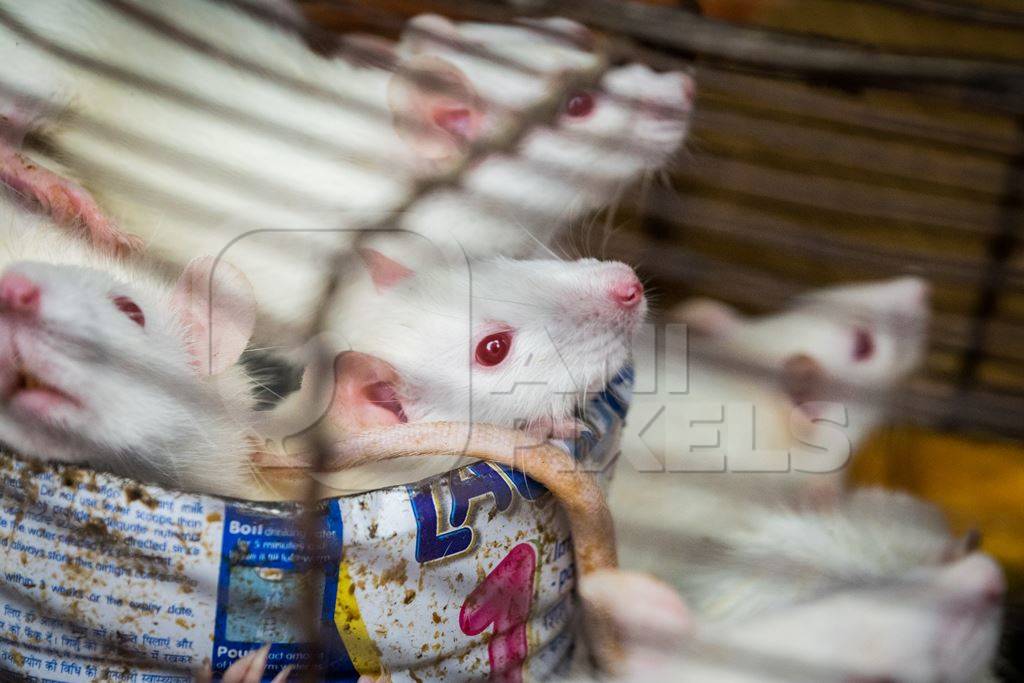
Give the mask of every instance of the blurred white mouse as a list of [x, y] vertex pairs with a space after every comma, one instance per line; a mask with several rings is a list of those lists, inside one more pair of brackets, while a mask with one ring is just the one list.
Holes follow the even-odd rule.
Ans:
[[673, 583], [681, 589], [685, 605], [652, 580], [638, 581], [634, 572], [596, 574], [580, 580], [583, 599], [604, 606], [632, 650], [621, 680], [742, 681], [989, 681], [999, 635], [1006, 585], [1003, 573], [991, 557], [976, 551], [977, 536], [953, 537], [937, 508], [908, 496], [878, 489], [861, 489], [827, 510], [797, 510], [771, 506], [749, 508], [742, 525], [690, 538], [677, 546], [661, 542], [659, 552], [674, 557]]
[[[696, 96], [695, 80], [683, 72], [656, 73], [645, 65], [633, 63], [609, 70], [598, 87], [567, 93], [557, 127], [540, 127], [526, 136], [515, 154], [491, 157], [476, 166], [463, 182], [463, 189], [433, 197], [412, 212], [414, 224], [440, 219], [454, 226], [450, 229], [471, 254], [485, 255], [478, 243], [486, 239], [489, 249], [504, 255], [524, 255], [526, 248], [548, 244], [570, 219], [606, 205], [628, 182], [663, 166], [678, 150], [687, 133]], [[524, 78], [520, 71], [475, 54], [472, 47], [527, 65], [543, 74], [564, 70], [570, 63], [585, 69], [594, 57], [587, 50], [598, 40], [585, 26], [563, 18], [540, 19], [509, 25], [463, 22], [456, 24], [436, 15], [423, 15], [412, 19], [397, 49], [410, 63], [433, 63], [440, 59], [456, 68], [476, 94], [459, 114], [472, 139], [508, 123], [509, 113], [543, 97], [548, 84], [541, 78]], [[486, 220], [473, 239], [467, 226], [480, 223], [482, 217]], [[502, 228], [502, 223], [517, 226], [519, 234]], [[523, 242], [523, 232], [531, 236], [537, 243]]]
[[664, 483], [714, 486], [757, 496], [769, 492], [825, 495], [841, 487], [853, 453], [887, 416], [886, 392], [894, 390], [923, 362], [930, 313], [928, 284], [917, 278], [906, 277], [816, 290], [799, 298], [784, 312], [753, 318], [745, 317], [727, 305], [709, 300], [693, 300], [668, 313], [666, 339], [672, 339], [658, 364], [650, 336], [637, 341], [637, 385], [623, 448], [628, 464], [640, 469], [668, 471]]

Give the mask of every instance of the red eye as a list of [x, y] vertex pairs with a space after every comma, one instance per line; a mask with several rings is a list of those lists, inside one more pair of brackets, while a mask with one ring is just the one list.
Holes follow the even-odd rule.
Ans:
[[580, 118], [589, 115], [593, 110], [595, 105], [594, 98], [591, 94], [584, 92], [580, 92], [570, 95], [565, 104], [565, 111], [568, 116], [575, 118]]
[[508, 331], [504, 331], [485, 336], [477, 345], [475, 355], [476, 360], [480, 365], [488, 367], [497, 365], [503, 361], [507, 356], [510, 350], [512, 339], [512, 333]]
[[855, 330], [855, 341], [853, 354], [855, 361], [865, 361], [873, 355], [875, 348], [873, 337], [870, 332], [862, 329]]
[[112, 300], [116, 307], [130, 319], [141, 327], [145, 327], [145, 318], [142, 310], [132, 299], [126, 296], [117, 296]]

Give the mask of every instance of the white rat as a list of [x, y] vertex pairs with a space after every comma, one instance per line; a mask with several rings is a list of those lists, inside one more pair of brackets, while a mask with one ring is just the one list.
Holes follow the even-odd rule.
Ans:
[[[637, 345], [637, 390], [632, 403], [631, 424], [624, 436], [624, 453], [638, 469], [661, 469], [652, 454], [670, 471], [663, 484], [709, 485], [764, 496], [770, 488], [808, 495], [807, 485], [823, 495], [840, 485], [853, 452], [885, 417], [884, 391], [892, 390], [922, 363], [929, 313], [927, 284], [916, 277], [899, 279], [816, 290], [797, 299], [788, 311], [747, 319], [726, 305], [704, 299], [686, 304], [668, 314], [668, 321], [685, 324], [668, 330], [669, 345], [664, 366], [657, 369], [650, 337]], [[678, 343], [688, 331], [689, 353]]]
[[235, 495], [244, 495], [252, 488], [251, 433], [252, 384], [237, 363], [252, 331], [255, 314], [251, 290], [244, 278], [227, 264], [204, 258], [191, 262], [175, 285], [90, 249], [60, 231], [52, 222], [30, 215], [4, 198], [0, 200], [0, 441], [16, 451], [35, 458], [85, 464], [142, 481], [191, 491]]
[[[656, 73], [642, 64], [631, 64], [610, 70], [601, 81], [601, 88], [568, 93], [558, 128], [540, 127], [525, 138], [515, 156], [491, 157], [475, 167], [463, 183], [464, 190], [435, 196], [412, 211], [413, 226], [442, 217], [471, 253], [482, 253], [477, 243], [483, 239], [501, 255], [523, 254], [522, 235], [485, 227], [472, 242], [467, 228], [458, 231], [459, 224], [478, 225], [492, 204], [490, 222], [505, 220], [531, 234], [539, 244], [549, 243], [569, 217], [606, 205], [626, 182], [665, 164], [686, 136], [695, 99], [695, 80], [681, 72]], [[508, 116], [507, 112], [543, 96], [546, 83], [464, 49], [456, 49], [452, 44], [487, 49], [494, 54], [523, 62], [545, 74], [572, 62], [584, 67], [590, 55], [579, 48], [596, 40], [584, 26], [562, 18], [538, 20], [519, 26], [465, 22], [456, 25], [437, 15], [423, 15], [413, 19], [397, 49], [410, 63], [431, 63], [439, 57], [454, 66], [475, 90], [474, 105], [462, 111], [463, 125], [479, 134], [498, 127]]]
[[[151, 30], [105, 3], [62, 0], [46, 3], [0, 3], [3, 11], [46, 40], [143, 76], [231, 111], [198, 111], [181, 102], [152, 94], [139, 85], [119, 83], [88, 68], [76, 67], [37, 48], [24, 34], [11, 29], [3, 42], [0, 79], [54, 103], [57, 112], [36, 113], [8, 99], [16, 124], [36, 130], [54, 152], [47, 162], [73, 176], [84, 177], [100, 204], [78, 201], [78, 216], [106, 218], [101, 206], [128, 231], [142, 235], [156, 255], [179, 264], [198, 253], [214, 253], [231, 244], [229, 258], [246, 272], [256, 287], [261, 313], [283, 324], [302, 322], [313, 308], [326, 263], [323, 235], [250, 234], [253, 230], [296, 231], [350, 229], [385, 214], [399, 200], [413, 176], [447, 167], [474, 141], [497, 128], [509, 113], [484, 101], [490, 75], [424, 41], [403, 40], [398, 74], [316, 56], [293, 34], [278, 30], [226, 5], [196, 1], [183, 13], [177, 4], [148, 4], [142, 9], [206, 41], [317, 89], [321, 94], [299, 92], [266, 77], [236, 69]], [[419, 206], [400, 224], [449, 249], [464, 247], [475, 256], [525, 254], [563, 225], [569, 208], [593, 208], [607, 202], [610, 188], [664, 162], [685, 136], [694, 82], [683, 73], [656, 75], [634, 64], [606, 74], [604, 87], [618, 97], [640, 96], [639, 110], [597, 93], [579, 93], [568, 100], [557, 130], [536, 130], [525, 142], [521, 155], [487, 159], [469, 172], [466, 192], [444, 192]], [[541, 74], [504, 71], [503, 82], [525, 84], [512, 104], [522, 108], [538, 100], [544, 85], [566, 70], [593, 66], [595, 55], [541, 33], [494, 27], [487, 47], [514, 54]], [[433, 76], [450, 84], [455, 92], [435, 93], [403, 77], [410, 73]], [[75, 126], [75, 115], [100, 122], [116, 133], [108, 140], [87, 126]], [[31, 186], [44, 204], [56, 190], [52, 178]], [[434, 29], [459, 34], [457, 26], [429, 16], [420, 20]], [[9, 153], [8, 177], [25, 178], [24, 162]], [[579, 133], [617, 138], [615, 148], [573, 136]], [[525, 163], [555, 163], [555, 178]], [[163, 197], [159, 202], [130, 184], [149, 187]], [[167, 153], [131, 140], [161, 143]], [[361, 103], [362, 110], [345, 104], [347, 99]], [[674, 118], [658, 105], [678, 111]], [[186, 215], [197, 206], [201, 215]]]
[[[633, 339], [648, 309], [642, 285], [632, 269], [620, 262], [489, 259], [469, 262], [463, 269], [438, 265], [414, 270], [381, 253], [367, 249], [361, 253], [367, 274], [358, 284], [362, 293], [350, 300], [351, 308], [338, 310], [332, 329], [339, 333], [339, 355], [334, 363], [335, 384], [320, 385], [335, 393], [317, 398], [311, 391], [317, 376], [329, 376], [315, 363], [306, 370], [302, 390], [289, 397], [274, 411], [289, 426], [276, 432], [295, 433], [323, 414], [339, 432], [354, 432], [406, 422], [453, 421], [526, 428], [538, 436], [572, 437], [577, 427], [575, 411], [589, 392], [599, 391], [629, 361]], [[454, 457], [451, 462], [417, 459], [381, 464], [365, 470], [349, 470], [331, 481], [340, 489], [352, 491], [414, 481], [462, 462]], [[368, 319], [359, 307], [377, 311], [373, 324], [351, 323]]]
[[581, 595], [615, 622], [635, 651], [623, 668], [632, 673], [621, 680], [825, 681], [890, 680], [913, 682], [990, 680], [1006, 586], [1002, 571], [989, 556], [973, 551], [976, 538], [954, 539], [937, 508], [905, 495], [876, 489], [861, 489], [831, 509], [798, 511], [775, 506], [750, 506], [741, 525], [676, 544], [661, 544], [660, 552], [673, 554], [673, 582], [682, 589], [685, 605], [654, 580], [639, 581], [632, 572], [594, 574], [581, 580]]
[[[921, 538], [910, 535], [911, 549], [892, 543], [895, 536], [882, 532], [877, 545], [863, 538], [851, 545], [849, 537], [830, 545], [823, 537], [835, 527], [812, 517], [802, 527], [812, 540], [804, 542], [791, 528], [782, 533], [768, 533], [768, 542], [797, 543], [796, 553], [777, 547], [765, 556], [745, 555], [745, 569], [756, 575], [766, 573], [765, 564], [779, 571], [778, 556], [799, 561], [796, 574], [788, 574], [788, 583], [754, 581], [750, 592], [769, 591], [753, 595], [756, 606], [781, 587], [783, 594], [771, 608], [757, 609], [737, 620], [719, 621], [692, 609], [666, 585], [631, 571], [602, 571], [581, 579], [580, 592], [591, 609], [610, 623], [626, 646], [626, 656], [617, 661], [617, 681], [725, 681], [731, 683], [798, 681], [804, 682], [897, 681], [908, 683], [995, 681], [991, 665], [999, 638], [1001, 608], [1007, 584], [997, 564], [985, 553], [957, 551], [942, 558], [952, 540], [935, 548], [939, 555], [927, 554]], [[815, 572], [818, 552], [830, 559], [849, 558], [853, 550], [852, 566], [835, 566], [834, 576]], [[717, 584], [724, 600], [735, 596], [734, 587], [746, 588], [746, 574], [737, 568], [737, 575]], [[894, 512], [887, 502], [889, 495], [871, 493], [864, 502]], [[852, 515], [841, 523], [840, 536], [848, 536]], [[815, 553], [810, 557], [798, 554], [801, 549]]]

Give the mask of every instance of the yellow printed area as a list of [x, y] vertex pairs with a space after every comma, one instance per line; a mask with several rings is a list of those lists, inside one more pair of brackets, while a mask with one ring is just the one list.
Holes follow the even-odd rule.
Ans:
[[346, 650], [359, 675], [379, 675], [382, 670], [379, 651], [370, 636], [361, 614], [355, 595], [355, 586], [351, 578], [346, 561], [342, 562], [339, 569], [335, 614], [335, 623]]

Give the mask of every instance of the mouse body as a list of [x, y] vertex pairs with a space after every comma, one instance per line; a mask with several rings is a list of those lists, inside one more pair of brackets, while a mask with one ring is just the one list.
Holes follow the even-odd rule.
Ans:
[[707, 627], [709, 638], [767, 655], [779, 654], [781, 644], [787, 642], [791, 660], [826, 671], [882, 676], [909, 681], [949, 680], [966, 681], [980, 680], [989, 672], [998, 642], [1006, 582], [1000, 567], [989, 557], [952, 535], [939, 509], [904, 494], [869, 488], [856, 490], [837, 504], [820, 510], [769, 509], [748, 518], [747, 525], [715, 538], [707, 550], [716, 558], [703, 566], [699, 551], [683, 585], [683, 594], [700, 617], [715, 625]]
[[[149, 483], [198, 492], [241, 495], [250, 487], [252, 383], [236, 362], [249, 339], [254, 312], [247, 281], [226, 264], [215, 268], [212, 259], [195, 261], [175, 284], [99, 252], [63, 232], [45, 218], [33, 216], [9, 200], [0, 198], [0, 371], [0, 441], [21, 454], [35, 458], [87, 465]], [[217, 289], [211, 305], [208, 292], [211, 279]]]
[[[681, 593], [674, 601], [648, 582], [638, 583], [631, 572], [581, 580], [583, 598], [604, 608], [631, 644], [623, 680], [828, 681], [872, 680], [925, 681], [991, 681], [1007, 581], [994, 559], [976, 550], [977, 537], [954, 538], [938, 508], [905, 494], [870, 488], [854, 491], [830, 507], [817, 509], [777, 505], [749, 505], [740, 513], [732, 511], [732, 524], [684, 530], [675, 539], [658, 545], [660, 553], [672, 553], [671, 581]], [[674, 604], [671, 620], [657, 613]], [[622, 557], [634, 556], [625, 548]]]
[[[268, 25], [223, 3], [195, 2], [185, 14], [173, 4], [146, 6], [144, 10], [207, 42], [328, 93], [327, 97], [300, 91], [219, 61], [101, 3], [64, 0], [52, 3], [5, 3], [4, 10], [48, 41], [213, 104], [219, 111], [196, 110], [177, 95], [166, 97], [135, 84], [122, 84], [92, 68], [73, 66], [17, 35], [8, 36], [9, 65], [29, 64], [30, 83], [16, 82], [54, 106], [20, 117], [46, 145], [41, 160], [84, 186], [115, 223], [143, 238], [152, 254], [179, 265], [198, 254], [225, 252], [253, 281], [261, 308], [261, 329], [296, 331], [309, 318], [328, 267], [331, 248], [350, 245], [355, 228], [386, 217], [417, 177], [450, 168], [471, 144], [509, 119], [507, 110], [483, 104], [492, 70], [480, 70], [427, 42], [417, 46], [408, 36], [394, 52], [395, 71], [315, 55], [297, 35]], [[527, 254], [566, 224], [568, 207], [593, 208], [607, 202], [610, 188], [662, 163], [684, 138], [693, 96], [693, 80], [685, 74], [655, 74], [635, 66], [611, 70], [604, 81], [626, 96], [640, 91], [643, 101], [678, 103], [676, 119], [641, 106], [634, 112], [614, 99], [586, 93], [581, 105], [568, 102], [556, 128], [537, 129], [524, 142], [522, 153], [488, 158], [469, 171], [462, 190], [440, 192], [417, 205], [397, 226], [423, 236], [446, 253], [477, 256]], [[485, 46], [517, 55], [542, 75], [505, 70], [503, 83], [520, 83], [509, 106], [525, 107], [537, 101], [545, 85], [567, 69], [594, 65], [596, 57], [586, 50], [520, 28], [511, 34], [492, 26], [492, 41]], [[450, 98], [425, 90], [414, 78], [425, 75], [442, 79], [455, 90]], [[608, 149], [585, 140], [588, 133], [616, 135], [630, 150]], [[114, 138], [76, 123], [76, 118], [99, 122]], [[535, 162], [558, 162], [553, 175], [533, 169]], [[582, 182], [587, 173], [601, 176], [594, 188]], [[442, 20], [440, 30], [459, 33], [459, 26]]]

